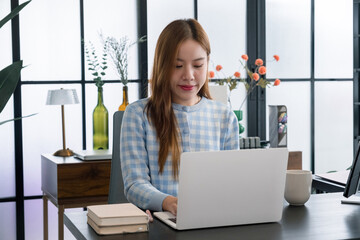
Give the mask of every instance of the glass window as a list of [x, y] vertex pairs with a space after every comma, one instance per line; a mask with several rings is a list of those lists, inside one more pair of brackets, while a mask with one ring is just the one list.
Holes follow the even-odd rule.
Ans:
[[315, 164], [315, 172], [322, 173], [333, 170], [344, 170], [351, 166], [353, 158], [353, 83], [349, 81], [333, 82], [327, 81], [325, 82], [316, 82], [315, 85]]
[[0, 239], [16, 239], [16, 206], [15, 202], [10, 202], [8, 203], [0, 203], [0, 211], [2, 216], [0, 218]]
[[353, 0], [315, 0], [315, 78], [353, 78]]
[[[0, 136], [7, 136], [5, 137], [0, 137], [0, 147], [1, 157], [0, 178], [0, 182], [7, 183], [2, 185], [0, 193], [0, 198], [5, 197], [15, 196], [15, 153], [14, 148], [15, 150], [14, 141], [14, 122], [12, 121], [4, 124], [0, 125]], [[0, 115], [0, 122], [8, 120], [13, 118], [13, 97], [11, 97], [3, 110]]]
[[[84, 12], [85, 42], [87, 45], [90, 40], [93, 44], [99, 57], [102, 55], [103, 45], [100, 35], [101, 33], [105, 37], [114, 37], [119, 40], [122, 37], [127, 36], [130, 42], [135, 42], [137, 39], [137, 1], [119, 0], [108, 0], [104, 2], [100, 2], [96, 0], [88, 0], [84, 2]], [[138, 49], [137, 45], [133, 45], [129, 50], [128, 55], [128, 79], [135, 79], [139, 78], [138, 73]], [[106, 71], [106, 75], [104, 79], [116, 80], [119, 79], [112, 62], [109, 58], [108, 63], [108, 68]], [[86, 79], [89, 80], [93, 79], [90, 71], [86, 71]], [[88, 67], [86, 64], [86, 70]]]
[[294, 0], [290, 1], [284, 0], [266, 0], [266, 53], [267, 59], [271, 59], [276, 54], [280, 56], [280, 62], [271, 61], [273, 62], [268, 61], [267, 68], [268, 66], [267, 78], [310, 78], [310, 71], [311, 61], [310, 57], [311, 49], [311, 0]]
[[79, 2], [71, 0], [54, 0], [50, 2], [46, 0], [37, 0], [30, 3], [20, 12], [20, 31], [21, 57], [24, 61], [24, 65], [28, 66], [22, 70], [22, 79], [27, 81], [32, 80], [76, 80], [80, 79], [80, 19]]
[[[0, 69], [2, 69], [12, 63], [12, 50], [11, 45], [12, 47], [11, 40], [11, 21], [8, 21], [6, 24], [1, 27], [0, 32], [0, 45], [2, 46], [1, 51], [0, 65]], [[0, 4], [0, 19], [4, 18], [4, 17], [10, 13], [10, 1], [1, 1]]]
[[[25, 213], [24, 211], [25, 219], [25, 239], [43, 239], [43, 216], [42, 212], [43, 208], [43, 202], [40, 198], [36, 200], [26, 200], [24, 203]], [[48, 239], [58, 239], [58, 208], [48, 200]], [[73, 234], [69, 231], [67, 227], [64, 226], [64, 240], [74, 240], [76, 239]], [[64, 212], [76, 212], [83, 211], [83, 208], [67, 208]], [[13, 238], [1, 238], [4, 239], [16, 239], [15, 237]], [[0, 230], [0, 238], [2, 232]], [[14, 223], [14, 228], [16, 226]]]
[[[240, 70], [244, 77], [246, 73], [239, 63], [242, 54], [246, 54], [246, 1], [232, 0], [226, 1], [226, 4], [219, 4], [219, 1], [215, 0], [200, 0], [198, 7], [198, 18], [208, 35], [211, 43], [211, 60], [209, 68], [215, 71], [215, 66], [219, 64], [223, 66], [223, 71], [230, 76], [236, 71]], [[228, 14], [235, 11], [238, 14]]]
[[[198, 0], [198, 18], [208, 35], [211, 46], [211, 56], [209, 66], [209, 70], [215, 71], [215, 66], [220, 64], [224, 67], [222, 71], [225, 75], [220, 74], [214, 78], [222, 78], [226, 76], [232, 76], [236, 71], [240, 71], [242, 76], [246, 76], [246, 73], [239, 61], [242, 54], [246, 54], [246, 0], [230, 0], [226, 1], [226, 4], [221, 4], [216, 0]], [[231, 103], [234, 110], [239, 108], [245, 93], [242, 84], [236, 89], [231, 92]]]
[[[24, 202], [24, 206], [25, 212], [24, 211], [25, 221], [25, 238], [28, 239], [38, 239], [42, 237], [38, 235], [43, 232], [42, 227], [42, 214], [39, 214], [39, 210], [42, 210], [42, 200], [27, 200]], [[53, 235], [52, 233], [51, 235], [52, 226], [57, 226], [57, 224], [48, 224], [49, 230], [50, 235], [49, 233], [50, 240]], [[50, 219], [49, 223], [51, 223], [52, 217], [52, 212], [48, 210], [49, 219]], [[50, 207], [50, 210], [53, 205], [49, 200], [48, 204], [48, 208]], [[64, 229], [66, 228], [65, 226]]]
[[53, 153], [58, 150], [63, 148], [62, 137], [61, 105], [45, 105], [47, 96], [48, 90], [58, 89], [62, 88], [69, 89], [76, 89], [80, 104], [64, 105], [65, 113], [65, 127], [66, 147], [73, 150], [78, 149], [82, 149], [82, 132], [81, 101], [81, 89], [79, 84], [68, 84], [66, 85], [22, 85], [22, 101], [23, 115], [34, 113], [39, 113], [36, 115], [23, 120], [23, 128], [24, 184], [24, 192], [25, 196], [32, 195], [38, 195], [42, 194], [41, 189], [41, 154], [48, 153]]
[[[282, 82], [279, 86], [268, 88], [266, 94], [266, 105], [284, 105], [287, 107], [288, 119], [287, 128], [288, 132], [287, 137], [289, 151], [302, 151], [302, 165], [303, 169], [310, 170], [311, 147], [310, 143], [311, 135], [310, 129], [311, 125], [310, 106], [310, 82]], [[269, 139], [269, 110], [267, 106], [266, 112], [267, 128], [267, 139]]]
[[185, 0], [181, 1], [173, 0], [153, 0], [147, 2], [148, 34], [148, 75], [150, 79], [152, 69], [155, 49], [157, 40], [161, 32], [165, 27], [167, 25], [174, 20], [182, 18], [194, 18], [194, 11], [193, 0]]

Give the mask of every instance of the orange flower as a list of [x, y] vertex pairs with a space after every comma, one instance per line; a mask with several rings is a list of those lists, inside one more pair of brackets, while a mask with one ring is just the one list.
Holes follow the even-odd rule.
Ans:
[[266, 67], [265, 66], [261, 66], [258, 71], [260, 73], [258, 74], [264, 75], [266, 72]]
[[280, 79], [277, 79], [275, 80], [273, 85], [276, 86], [278, 86], [280, 83], [281, 82]]
[[273, 56], [276, 61], [280, 61], [278, 60], [280, 59], [278, 55], [275, 55]]
[[222, 68], [222, 66], [221, 65], [217, 65], [216, 67], [216, 71], [220, 71]]
[[258, 81], [260, 77], [258, 73], [253, 73], [252, 76], [255, 81]]
[[255, 65], [260, 66], [264, 65], [263, 64], [263, 60], [259, 58], [255, 60]]
[[209, 71], [209, 78], [214, 78], [215, 74], [214, 71]]
[[241, 75], [240, 72], [236, 71], [234, 74], [234, 75], [236, 78], [240, 78]]
[[246, 61], [248, 60], [248, 55], [245, 54], [240, 57]]

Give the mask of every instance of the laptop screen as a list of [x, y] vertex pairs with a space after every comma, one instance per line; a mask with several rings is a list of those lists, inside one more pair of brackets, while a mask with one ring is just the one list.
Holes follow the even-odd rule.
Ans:
[[343, 196], [348, 198], [349, 197], [357, 193], [359, 187], [360, 167], [360, 161], [359, 157], [360, 151], [360, 144], [358, 144], [358, 148], [356, 152], [348, 178], [343, 195]]

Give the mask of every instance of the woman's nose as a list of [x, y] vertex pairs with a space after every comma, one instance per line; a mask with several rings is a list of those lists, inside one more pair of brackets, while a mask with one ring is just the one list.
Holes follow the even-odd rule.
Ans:
[[190, 80], [190, 81], [194, 80], [194, 72], [192, 68], [193, 67], [186, 67], [184, 68], [183, 79], [186, 80]]

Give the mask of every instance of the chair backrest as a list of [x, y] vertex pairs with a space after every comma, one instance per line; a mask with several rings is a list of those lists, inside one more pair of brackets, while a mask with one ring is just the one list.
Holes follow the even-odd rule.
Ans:
[[128, 202], [124, 194], [124, 186], [121, 169], [120, 154], [120, 137], [121, 127], [124, 111], [116, 111], [113, 116], [113, 145], [111, 166], [111, 170], [108, 201], [109, 204], [120, 203], [124, 203]]
[[215, 101], [217, 101], [221, 102], [226, 105], [228, 104], [228, 87], [225, 85], [211, 85], [210, 87], [209, 85], [209, 90], [212, 97]]

